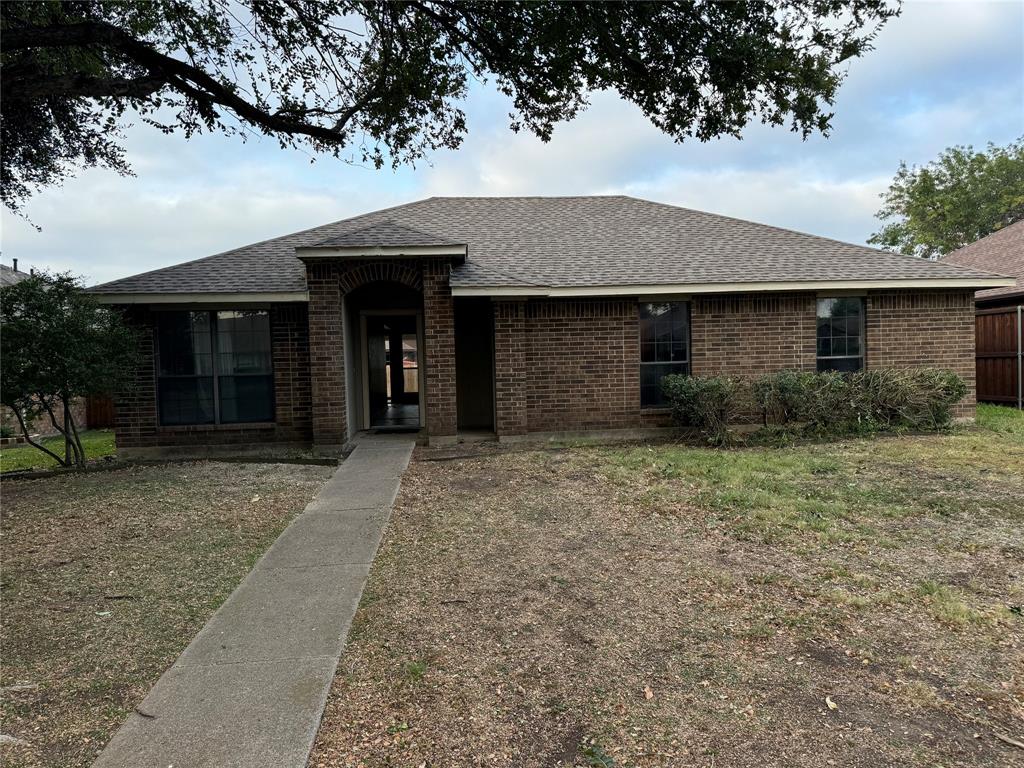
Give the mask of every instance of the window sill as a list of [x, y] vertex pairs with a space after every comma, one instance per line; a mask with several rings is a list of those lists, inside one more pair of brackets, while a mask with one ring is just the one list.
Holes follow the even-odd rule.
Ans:
[[212, 432], [243, 429], [252, 431], [273, 429], [277, 426], [275, 421], [263, 421], [259, 422], [248, 422], [213, 424], [200, 424], [162, 425], [157, 428], [158, 433], [193, 432]]

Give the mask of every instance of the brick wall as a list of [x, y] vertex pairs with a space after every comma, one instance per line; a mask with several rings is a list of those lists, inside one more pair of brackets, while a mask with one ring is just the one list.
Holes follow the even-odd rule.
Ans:
[[528, 302], [524, 309], [526, 392], [524, 397], [526, 430], [532, 432], [635, 428], [640, 426], [638, 304], [632, 299], [585, 299], [572, 301], [542, 300]]
[[973, 293], [968, 291], [949, 292], [933, 291], [926, 292], [894, 291], [870, 293], [867, 300], [866, 337], [866, 367], [871, 368], [894, 367], [936, 367], [954, 371], [964, 379], [970, 389], [954, 414], [959, 417], [973, 417], [975, 413], [975, 314]]
[[[666, 426], [669, 418], [663, 410], [640, 410], [639, 402], [638, 302], [631, 299], [495, 301], [496, 428], [500, 436], [538, 432]], [[756, 294], [696, 297], [691, 301], [691, 371], [697, 375], [723, 374], [753, 376], [783, 369], [816, 370], [816, 295], [808, 293], [770, 295]], [[958, 409], [957, 416], [974, 416], [973, 298], [969, 292], [871, 293], [867, 299], [867, 367], [938, 367], [954, 370], [966, 380], [971, 392]]]
[[423, 260], [422, 268], [424, 344], [426, 399], [426, 421], [428, 434], [432, 437], [454, 436], [457, 432], [456, 381], [454, 326], [454, 303], [449, 284], [450, 264], [446, 259]]
[[341, 445], [347, 440], [347, 422], [346, 385], [344, 363], [344, 329], [341, 292], [337, 265], [331, 261], [306, 264], [307, 289], [309, 296], [308, 313], [310, 373], [312, 402], [312, 437], [315, 444], [324, 446]]
[[526, 395], [529, 384], [526, 357], [526, 301], [494, 301], [494, 352], [496, 431], [499, 435], [520, 435], [528, 432]]
[[159, 426], [156, 394], [156, 357], [153, 313], [145, 308], [131, 308], [126, 317], [140, 332], [140, 362], [135, 372], [132, 388], [115, 396], [115, 434], [118, 448], [143, 448], [197, 445], [250, 445], [270, 443], [308, 443], [312, 436], [312, 408], [307, 307], [303, 304], [274, 304], [270, 309], [275, 406], [275, 422], [254, 424]]
[[816, 297], [812, 294], [696, 296], [691, 303], [691, 370], [694, 375], [724, 374], [746, 376], [759, 375], [773, 370], [790, 369], [814, 370], [816, 366]]

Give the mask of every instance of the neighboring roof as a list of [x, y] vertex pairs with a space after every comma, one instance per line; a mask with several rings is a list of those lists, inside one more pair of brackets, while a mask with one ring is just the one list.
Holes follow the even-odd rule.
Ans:
[[6, 265], [0, 264], [0, 286], [6, 286], [14, 284], [30, 277], [29, 273], [18, 271]]
[[989, 300], [1006, 298], [1019, 295], [1024, 296], [1024, 219], [1001, 229], [975, 242], [961, 248], [949, 254], [940, 261], [945, 263], [986, 270], [1016, 278], [1017, 282], [1016, 286], [981, 290], [976, 293], [976, 300]]
[[833, 283], [843, 281], [969, 281], [969, 288], [992, 283], [991, 273], [925, 260], [723, 216], [623, 196], [432, 198], [370, 213], [218, 254], [207, 258], [107, 283], [94, 289], [102, 294], [201, 293], [275, 293], [305, 291], [304, 268], [294, 249], [366, 245], [375, 237], [383, 248], [465, 243], [468, 261], [453, 268], [451, 283], [457, 293], [496, 288], [526, 291], [531, 288], [591, 290], [605, 286], [672, 286], [749, 283]]

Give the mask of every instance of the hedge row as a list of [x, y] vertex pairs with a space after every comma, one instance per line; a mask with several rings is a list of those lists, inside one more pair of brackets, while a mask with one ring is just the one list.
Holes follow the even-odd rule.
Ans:
[[823, 435], [835, 435], [897, 429], [934, 430], [948, 426], [952, 418], [952, 409], [967, 393], [966, 383], [954, 372], [932, 369], [878, 369], [848, 374], [833, 372], [819, 373], [787, 370], [753, 379], [727, 376], [708, 377], [673, 375], [662, 380], [662, 387], [678, 425], [697, 428], [712, 444], [724, 444], [731, 438], [727, 427], [742, 416], [760, 412], [764, 425]]

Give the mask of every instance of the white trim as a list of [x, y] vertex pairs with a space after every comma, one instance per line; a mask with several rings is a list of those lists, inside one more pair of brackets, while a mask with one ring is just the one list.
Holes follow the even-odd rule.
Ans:
[[688, 294], [772, 292], [793, 291], [823, 291], [914, 288], [980, 289], [994, 287], [1007, 287], [1015, 284], [1013, 278], [965, 278], [945, 279], [941, 278], [915, 279], [808, 281], [748, 282], [688, 284], [650, 284], [560, 287], [482, 286], [452, 286], [452, 296], [569, 297], [606, 296], [636, 296]]
[[379, 258], [383, 257], [398, 258], [403, 257], [456, 256], [467, 257], [467, 245], [441, 245], [433, 246], [423, 245], [421, 246], [367, 246], [325, 247], [299, 247], [295, 249], [296, 257], [301, 258]]
[[101, 304], [230, 304], [257, 302], [308, 302], [308, 293], [304, 291], [293, 291], [289, 292], [250, 292], [186, 293], [111, 293], [91, 292]]

